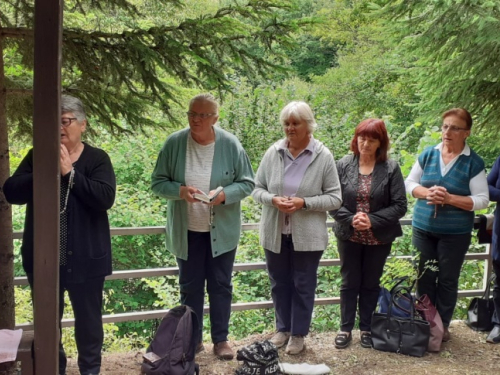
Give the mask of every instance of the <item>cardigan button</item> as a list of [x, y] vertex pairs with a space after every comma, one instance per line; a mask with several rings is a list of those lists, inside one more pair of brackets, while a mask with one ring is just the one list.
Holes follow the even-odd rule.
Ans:
[[67, 253], [68, 255], [72, 255], [74, 253], [72, 251], [68, 251]]
[[70, 273], [72, 272], [72, 269], [68, 269], [67, 272]]
[[213, 242], [216, 242], [216, 239], [213, 239]]

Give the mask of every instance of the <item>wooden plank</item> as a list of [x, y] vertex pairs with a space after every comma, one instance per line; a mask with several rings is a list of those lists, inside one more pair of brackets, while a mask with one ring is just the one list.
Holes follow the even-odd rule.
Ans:
[[34, 72], [34, 216], [34, 312], [35, 338], [35, 374], [58, 374], [58, 344], [59, 340], [58, 317], [59, 263], [59, 191], [60, 117], [62, 21], [62, 12], [63, 0], [35, 0]]
[[[179, 272], [177, 267], [170, 267], [168, 268], [162, 268], [142, 269], [130, 270], [114, 271], [112, 275], [107, 276], [105, 280], [117, 280], [133, 278], [143, 278], [169, 276], [178, 275]], [[265, 262], [258, 262], [254, 263], [249, 263], [235, 264], [233, 268], [234, 272], [266, 269], [266, 265]], [[484, 252], [482, 253], [467, 253], [465, 257], [466, 260], [482, 260], [486, 261], [490, 259], [491, 256], [489, 252]], [[340, 266], [340, 259], [323, 259], [319, 262], [321, 267]], [[27, 285], [28, 283], [26, 277], [16, 277], [14, 280], [14, 286]], [[402, 259], [411, 260], [412, 256], [398, 256], [395, 258]]]

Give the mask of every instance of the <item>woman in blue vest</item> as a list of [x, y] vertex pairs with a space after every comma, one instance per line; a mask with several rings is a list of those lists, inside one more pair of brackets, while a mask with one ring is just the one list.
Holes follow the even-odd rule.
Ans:
[[450, 335], [448, 328], [452, 318], [457, 299], [460, 271], [470, 244], [474, 218], [474, 211], [486, 208], [489, 201], [488, 189], [483, 160], [467, 145], [466, 140], [471, 135], [472, 119], [470, 113], [463, 108], [455, 108], [445, 112], [442, 116], [442, 142], [436, 146], [427, 147], [419, 156], [405, 182], [407, 192], [417, 199], [413, 214], [413, 244], [419, 253], [419, 277], [417, 289], [418, 295], [427, 294], [436, 307], [442, 319], [445, 329], [442, 341], [449, 341]]

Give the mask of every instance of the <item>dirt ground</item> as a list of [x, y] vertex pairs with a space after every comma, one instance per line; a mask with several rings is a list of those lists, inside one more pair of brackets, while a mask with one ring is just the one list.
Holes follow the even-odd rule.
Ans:
[[[297, 356], [289, 356], [284, 353], [284, 348], [280, 349], [280, 362], [319, 364], [323, 363], [330, 367], [332, 374], [351, 374], [355, 375], [374, 374], [392, 374], [417, 375], [431, 374], [435, 375], [462, 374], [472, 375], [487, 374], [500, 374], [500, 346], [486, 343], [486, 333], [474, 332], [461, 321], [454, 321], [450, 327], [451, 341], [442, 344], [441, 353], [428, 353], [422, 358], [412, 357], [362, 348], [359, 343], [359, 332], [353, 332], [353, 341], [347, 349], [340, 350], [335, 348], [333, 343], [335, 332], [308, 335], [306, 339], [306, 351]], [[140, 375], [141, 351], [131, 353], [106, 353], [103, 359], [102, 375]], [[234, 370], [240, 365], [236, 359], [232, 361], [221, 361], [212, 356], [212, 344], [205, 344], [205, 350], [196, 356], [196, 360], [200, 367], [200, 375], [227, 375], [234, 374]], [[254, 335], [243, 340], [231, 343], [235, 350], [259, 340], [269, 338], [271, 334], [266, 335]], [[75, 359], [70, 359], [67, 375], [79, 375]]]

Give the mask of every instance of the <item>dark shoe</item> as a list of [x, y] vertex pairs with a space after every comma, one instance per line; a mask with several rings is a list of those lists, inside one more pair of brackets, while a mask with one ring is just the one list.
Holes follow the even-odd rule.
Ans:
[[205, 348], [202, 342], [200, 342], [200, 344], [199, 342], [196, 348], [195, 351], [196, 355], [197, 354], [205, 350]]
[[444, 327], [444, 331], [443, 335], [442, 342], [446, 342], [450, 341], [451, 337], [450, 338], [450, 333], [448, 327]]
[[220, 359], [227, 360], [232, 360], [234, 356], [234, 353], [227, 341], [222, 341], [224, 342], [215, 343], [213, 349], [214, 354]]
[[372, 343], [371, 332], [364, 331], [366, 332], [361, 332], [360, 341], [361, 346], [364, 348], [372, 348]]
[[335, 347], [338, 349], [342, 349], [347, 348], [352, 340], [352, 335], [349, 331], [349, 333], [342, 333], [344, 332], [337, 334], [336, 338], [335, 339]]
[[489, 334], [486, 340], [486, 342], [493, 344], [499, 344], [500, 342], [500, 326], [496, 324]]

